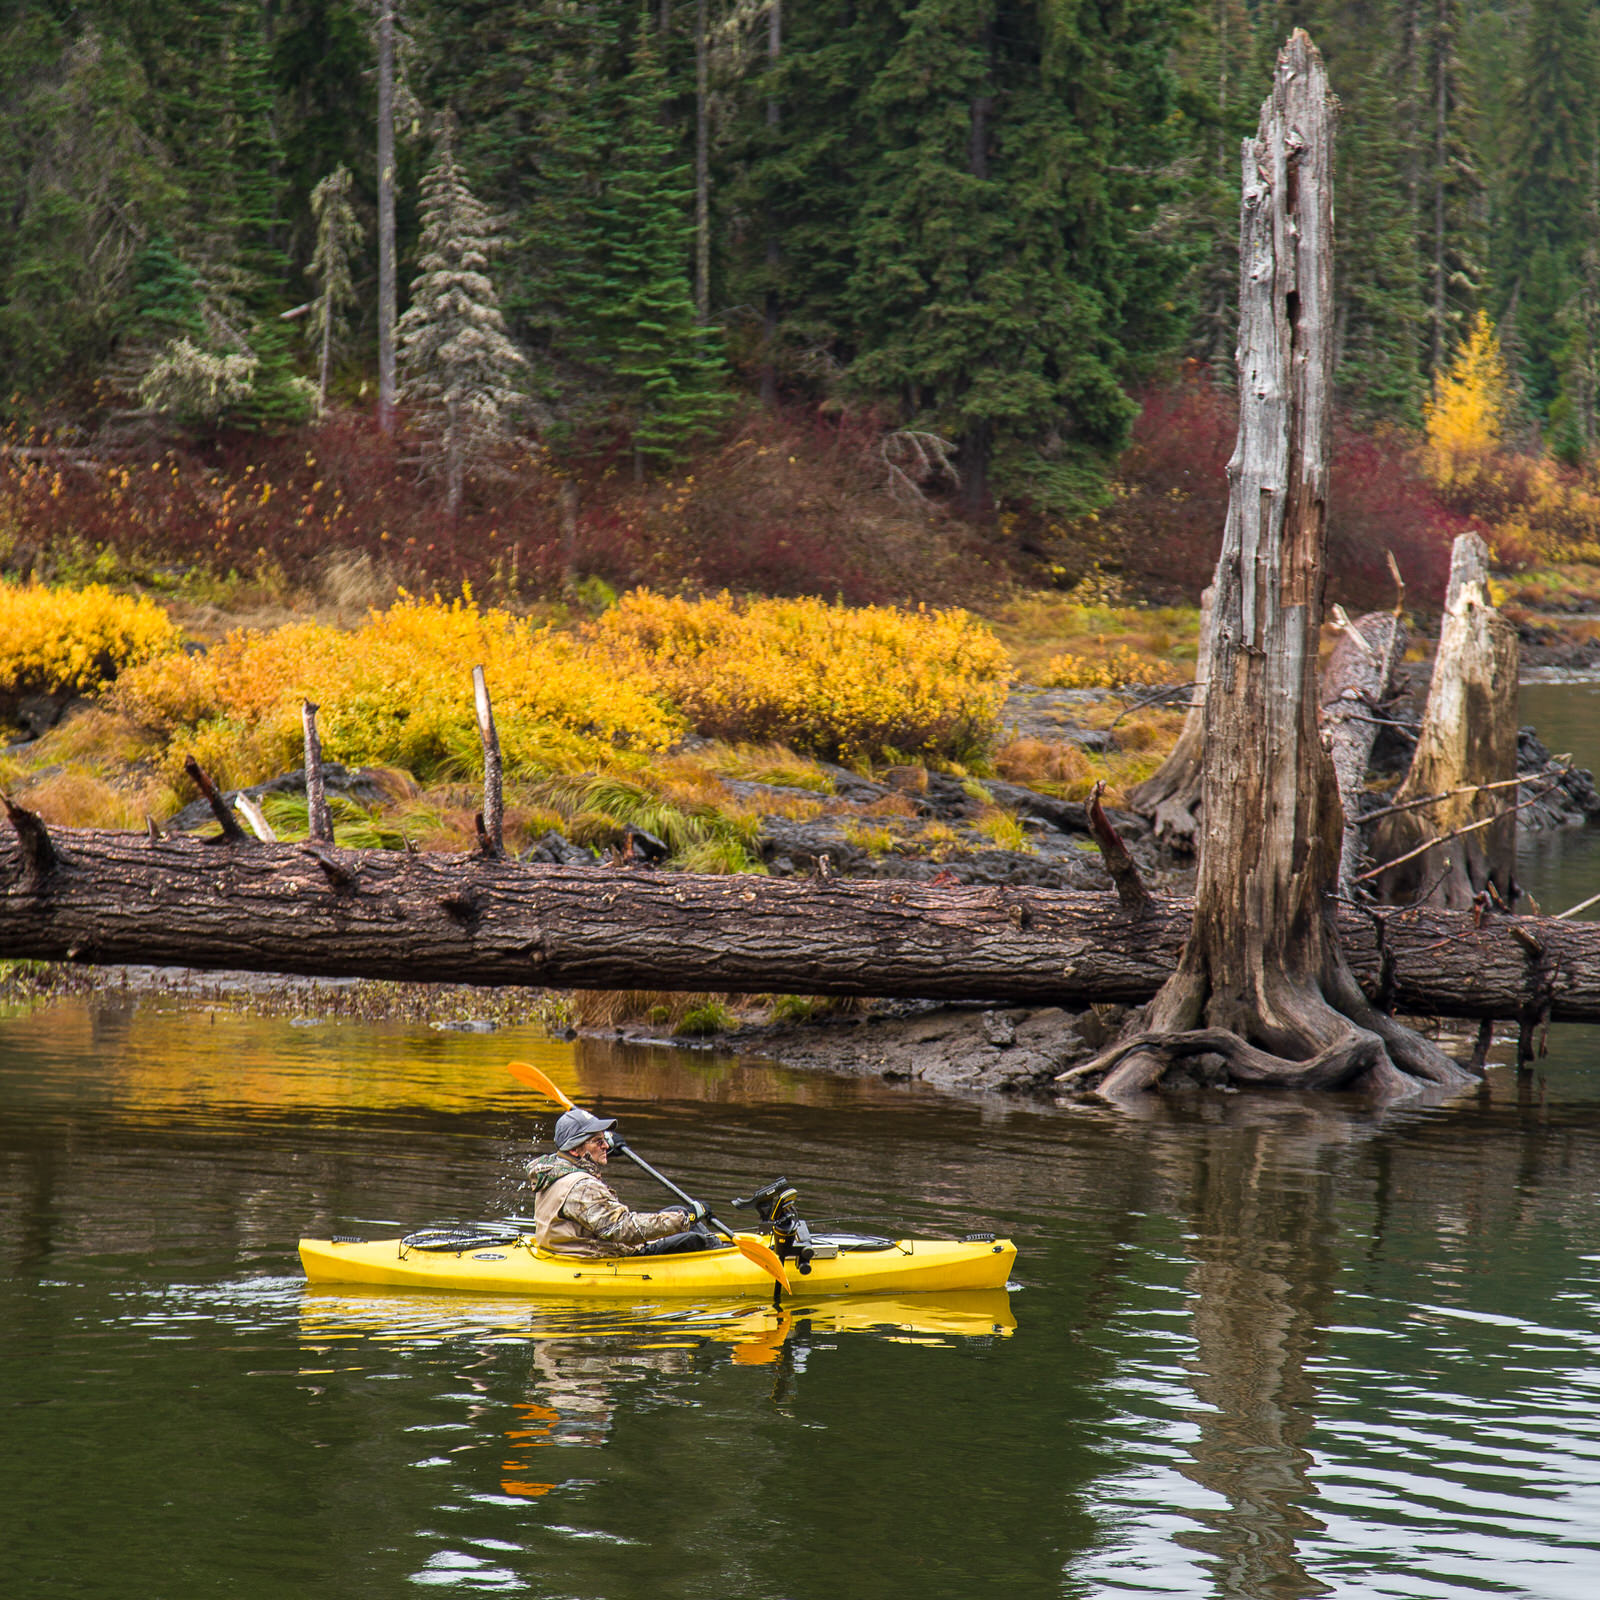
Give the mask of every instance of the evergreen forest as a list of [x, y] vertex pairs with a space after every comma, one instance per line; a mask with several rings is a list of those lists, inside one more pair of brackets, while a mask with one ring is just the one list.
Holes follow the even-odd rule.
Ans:
[[519, 439], [576, 473], [601, 461], [639, 482], [680, 469], [741, 410], [806, 406], [871, 419], [890, 476], [970, 517], [1074, 519], [1102, 505], [1148, 384], [1187, 367], [1227, 384], [1234, 336], [1240, 139], [1252, 130], [1277, 46], [1297, 24], [1319, 41], [1340, 99], [1338, 384], [1343, 414], [1355, 428], [1414, 430], [1481, 313], [1496, 331], [1507, 377], [1506, 426], [1562, 461], [1583, 463], [1595, 442], [1600, 301], [1600, 83], [1595, 6], [1583, 0], [1377, 0], [1284, 4], [1159, 0], [656, 0], [75, 0], [11, 0], [1, 8], [0, 371], [13, 436], [93, 439], [136, 415], [200, 441], [227, 429], [271, 432], [343, 412], [411, 417], [453, 515], [468, 471]]

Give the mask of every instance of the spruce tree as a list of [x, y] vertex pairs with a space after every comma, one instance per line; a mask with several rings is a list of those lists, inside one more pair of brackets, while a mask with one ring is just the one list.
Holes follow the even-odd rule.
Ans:
[[[783, 97], [824, 162], [818, 174], [828, 188], [807, 206], [815, 221], [788, 234], [790, 258], [814, 246], [815, 264], [803, 269], [816, 299], [790, 313], [832, 326], [844, 387], [885, 407], [901, 421], [957, 439], [965, 502], [974, 510], [987, 499], [991, 470], [998, 488], [1052, 511], [1079, 509], [1091, 500], [1135, 409], [1124, 386], [1182, 335], [1184, 249], [1162, 228], [1160, 210], [1174, 189], [1174, 83], [1167, 65], [1172, 10], [1157, 0], [1132, 0], [1113, 16], [1084, 9], [1069, 14], [1000, 0], [921, 0], [910, 8], [825, 6], [805, 16], [806, 38], [786, 59]], [[853, 90], [861, 105], [836, 128], [818, 126]], [[807, 46], [836, 28], [840, 37], [813, 57]], [[867, 46], [876, 56], [851, 58], [842, 41]]]
[[1546, 411], [1562, 389], [1563, 350], [1572, 336], [1562, 328], [1582, 290], [1584, 234], [1594, 180], [1597, 116], [1600, 112], [1600, 54], [1596, 48], [1596, 20], [1591, 0], [1530, 0], [1523, 50], [1508, 98], [1507, 147], [1497, 195], [1494, 264], [1502, 324], [1514, 320], [1514, 341], [1528, 398], [1537, 411]]
[[441, 122], [434, 159], [423, 180], [422, 235], [417, 274], [411, 285], [411, 304], [399, 323], [400, 398], [412, 408], [411, 423], [424, 442], [426, 466], [444, 478], [448, 515], [458, 514], [468, 472], [488, 463], [511, 439], [522, 398], [518, 382], [526, 360], [508, 337], [489, 268], [490, 257], [500, 245], [498, 221], [470, 190], [456, 156], [453, 118]]
[[317, 347], [319, 368], [318, 393], [319, 410], [326, 410], [331, 359], [337, 341], [349, 332], [343, 309], [354, 297], [351, 263], [362, 237], [362, 230], [350, 199], [351, 173], [341, 165], [312, 190], [311, 207], [316, 224], [316, 243], [309, 273], [320, 286], [307, 323], [307, 333]]
[[649, 26], [641, 18], [628, 73], [609, 93], [596, 92], [575, 122], [573, 147], [556, 171], [564, 194], [575, 199], [555, 290], [563, 319], [554, 339], [557, 355], [585, 369], [584, 396], [570, 411], [568, 428], [575, 437], [597, 429], [601, 437], [620, 435], [631, 449], [638, 475], [647, 465], [668, 466], [714, 429], [729, 404], [715, 334], [698, 325], [691, 284], [693, 229], [691, 185], [664, 117], [668, 89]]

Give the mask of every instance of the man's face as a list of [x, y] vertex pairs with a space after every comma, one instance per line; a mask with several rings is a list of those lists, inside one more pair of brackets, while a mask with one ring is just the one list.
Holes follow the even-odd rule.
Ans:
[[603, 1166], [608, 1162], [609, 1149], [604, 1132], [592, 1136], [572, 1152], [575, 1156]]

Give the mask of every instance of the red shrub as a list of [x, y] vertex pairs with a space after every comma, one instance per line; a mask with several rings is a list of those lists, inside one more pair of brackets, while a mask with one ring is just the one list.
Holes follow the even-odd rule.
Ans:
[[[1100, 518], [1106, 559], [1116, 564], [1138, 590], [1153, 599], [1192, 604], [1212, 577], [1228, 505], [1227, 463], [1234, 446], [1237, 424], [1236, 399], [1201, 373], [1149, 391], [1117, 471], [1122, 488], [1114, 507]], [[1365, 434], [1342, 424], [1336, 427], [1331, 464], [1327, 565], [1327, 598], [1357, 610], [1392, 604], [1394, 594], [1384, 552], [1393, 550], [1412, 602], [1432, 606], [1442, 601], [1452, 541], [1461, 531], [1482, 531], [1480, 524], [1444, 503], [1422, 475], [1409, 443], [1397, 434]]]

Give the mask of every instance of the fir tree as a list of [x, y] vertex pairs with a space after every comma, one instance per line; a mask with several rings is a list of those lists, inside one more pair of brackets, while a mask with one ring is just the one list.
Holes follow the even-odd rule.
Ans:
[[590, 186], [590, 194], [571, 219], [563, 267], [556, 285], [564, 321], [556, 336], [557, 352], [587, 368], [593, 384], [590, 401], [574, 420], [623, 434], [631, 447], [639, 474], [647, 464], [668, 465], [714, 428], [729, 403], [714, 335], [697, 322], [690, 277], [693, 235], [690, 185], [663, 116], [668, 92], [649, 26], [640, 24], [629, 72], [611, 95], [593, 94], [565, 172], [557, 171], [569, 196]]
[[1495, 269], [1503, 322], [1514, 319], [1516, 348], [1529, 402], [1543, 412], [1555, 400], [1562, 387], [1563, 346], [1571, 342], [1561, 323], [1581, 291], [1584, 230], [1594, 179], [1597, 113], [1600, 109], [1600, 57], [1597, 53], [1595, 12], [1589, 0], [1530, 0], [1523, 53], [1508, 99], [1508, 138], [1496, 217]]
[[[839, 30], [835, 48], [813, 56], [798, 41], [783, 70], [784, 96], [826, 165], [818, 174], [832, 188], [803, 208], [818, 220], [788, 237], [790, 259], [814, 244], [815, 263], [804, 269], [817, 298], [790, 313], [832, 325], [847, 388], [893, 408], [902, 421], [958, 439], [965, 501], [975, 510], [986, 499], [991, 468], [1000, 488], [1057, 511], [1090, 501], [1134, 410], [1123, 384], [1182, 335], [1183, 252], [1162, 226], [1161, 207], [1172, 191], [1174, 84], [1166, 65], [1172, 12], [1164, 4], [1135, 0], [1110, 14], [1037, 8], [1010, 0], [922, 0], [903, 12], [885, 5], [807, 13], [807, 41]], [[817, 126], [853, 88], [862, 105], [836, 129]]]
[[316, 223], [316, 245], [309, 273], [320, 285], [308, 322], [307, 331], [319, 350], [318, 410], [326, 409], [331, 358], [336, 342], [349, 331], [343, 311], [354, 295], [351, 267], [352, 256], [361, 243], [362, 230], [350, 200], [351, 173], [342, 165], [312, 189], [311, 207]]
[[445, 117], [440, 128], [434, 159], [423, 181], [423, 226], [418, 273], [411, 284], [411, 304], [399, 323], [400, 398], [412, 407], [412, 425], [425, 442], [427, 465], [444, 477], [448, 515], [458, 514], [468, 472], [487, 463], [512, 437], [521, 395], [517, 381], [526, 360], [508, 337], [488, 265], [499, 243], [499, 223], [469, 189], [456, 156], [453, 119]]

